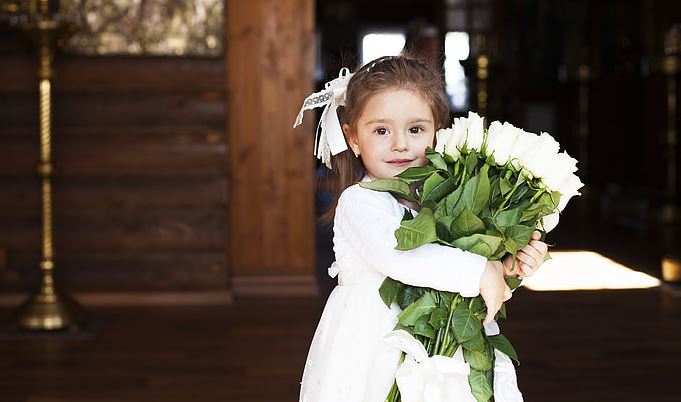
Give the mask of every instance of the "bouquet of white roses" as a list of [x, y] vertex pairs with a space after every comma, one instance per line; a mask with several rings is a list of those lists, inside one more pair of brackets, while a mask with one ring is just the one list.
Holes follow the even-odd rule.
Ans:
[[[435, 243], [458, 248], [497, 260], [508, 254], [514, 255], [529, 242], [535, 228], [547, 233], [558, 223], [558, 214], [583, 185], [575, 174], [577, 161], [564, 152], [559, 152], [559, 145], [547, 132], [539, 135], [526, 132], [507, 123], [493, 122], [487, 131], [483, 126], [483, 118], [470, 112], [468, 118], [457, 118], [451, 128], [438, 131], [436, 148], [425, 150], [430, 163], [426, 166], [409, 168], [394, 178], [361, 183], [363, 187], [379, 191], [388, 191], [396, 197], [419, 203], [420, 210], [415, 218], [406, 210], [400, 228], [396, 229], [397, 250], [410, 250], [427, 243]], [[501, 334], [487, 336], [482, 325], [487, 310], [482, 297], [467, 298], [455, 293], [407, 285], [387, 277], [378, 292], [387, 306], [396, 302], [402, 310], [398, 317], [398, 325], [390, 336], [409, 356], [396, 373], [396, 380], [386, 402], [422, 400], [427, 389], [445, 395], [457, 386], [450, 374], [458, 371], [468, 375], [468, 385], [477, 402], [487, 402], [493, 398], [494, 348], [503, 352], [518, 363], [518, 357], [511, 343]], [[460, 346], [468, 367], [457, 367], [451, 358]], [[506, 277], [509, 287], [515, 288], [521, 283], [516, 277]], [[503, 305], [496, 318], [505, 318], [506, 311]], [[426, 364], [417, 364], [432, 356], [436, 360]]]

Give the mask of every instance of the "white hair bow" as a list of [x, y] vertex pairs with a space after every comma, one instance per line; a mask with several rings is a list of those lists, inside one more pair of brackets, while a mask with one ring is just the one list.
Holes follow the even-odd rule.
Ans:
[[477, 402], [472, 394], [468, 380], [468, 375], [471, 367], [464, 361], [460, 347], [453, 358], [439, 355], [429, 356], [423, 344], [406, 331], [402, 330], [396, 330], [387, 334], [383, 339], [389, 344], [401, 350], [407, 354], [407, 358], [398, 368], [396, 372], [396, 379], [401, 396], [403, 402], [443, 402], [447, 401], [468, 402]]
[[302, 123], [304, 111], [324, 106], [324, 108], [317, 129], [314, 152], [315, 156], [319, 159], [329, 168], [331, 168], [331, 155], [335, 155], [348, 149], [343, 133], [337, 113], [337, 106], [345, 106], [345, 96], [348, 83], [353, 74], [346, 68], [342, 68], [339, 73], [338, 77], [326, 83], [324, 90], [309, 95], [305, 100], [298, 114], [293, 126], [294, 128]]

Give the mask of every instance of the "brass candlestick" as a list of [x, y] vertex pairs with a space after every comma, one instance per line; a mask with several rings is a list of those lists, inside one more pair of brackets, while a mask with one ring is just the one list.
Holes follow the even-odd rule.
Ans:
[[85, 312], [76, 302], [56, 289], [54, 278], [54, 250], [52, 209], [52, 186], [51, 179], [53, 170], [51, 158], [51, 91], [53, 72], [52, 66], [55, 52], [76, 29], [76, 25], [60, 15], [58, 1], [54, 0], [33, 0], [19, 3], [24, 9], [19, 8], [10, 22], [27, 36], [38, 51], [40, 65], [38, 70], [39, 86], [40, 150], [40, 161], [36, 169], [41, 181], [42, 207], [42, 256], [40, 264], [42, 277], [39, 291], [28, 298], [22, 305], [17, 308], [12, 317], [12, 327], [33, 330], [55, 330], [66, 329], [77, 330], [85, 321]]

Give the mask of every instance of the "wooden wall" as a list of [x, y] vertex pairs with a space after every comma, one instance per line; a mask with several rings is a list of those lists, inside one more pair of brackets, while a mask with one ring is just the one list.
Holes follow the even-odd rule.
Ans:
[[[190, 291], [227, 289], [230, 285], [227, 264], [227, 186], [225, 116], [225, 72], [223, 59], [84, 57], [61, 55], [55, 65], [53, 143], [55, 171], [54, 188], [57, 275], [61, 284], [75, 291]], [[7, 248], [7, 262], [0, 284], [1, 290], [26, 290], [36, 285], [40, 240], [39, 189], [35, 171], [38, 149], [36, 62], [29, 47], [13, 34], [5, 32], [2, 36], [0, 71], [0, 248]]]
[[314, 0], [262, 0], [244, 1], [227, 1], [227, 62], [229, 95], [228, 130], [230, 134], [229, 168], [231, 188], [230, 227], [230, 259], [237, 286], [278, 281], [284, 278], [291, 284], [313, 289], [314, 241], [314, 219], [312, 137], [310, 127], [314, 116], [310, 111], [303, 127], [292, 129], [292, 125], [302, 101], [312, 90], [314, 38]]
[[[312, 153], [312, 116], [296, 131], [291, 127], [300, 104], [313, 87], [314, 0], [226, 0], [226, 55], [218, 58], [81, 57], [60, 54], [55, 65], [54, 96], [54, 185], [57, 279], [62, 285], [75, 292], [218, 291], [234, 289], [236, 293], [316, 293], [314, 282], [314, 169]], [[39, 189], [34, 167], [38, 159], [37, 62], [30, 47], [6, 29], [0, 31], [0, 292], [25, 291], [37, 285], [40, 238]]]

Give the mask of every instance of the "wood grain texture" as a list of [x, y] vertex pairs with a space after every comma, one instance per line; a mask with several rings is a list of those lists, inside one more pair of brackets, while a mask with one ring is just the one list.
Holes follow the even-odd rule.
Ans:
[[311, 274], [314, 261], [314, 223], [312, 137], [309, 124], [294, 130], [292, 124], [302, 102], [312, 89], [313, 45], [314, 41], [313, 0], [295, 0], [287, 1], [263, 0], [249, 1], [227, 0], [227, 41], [228, 101], [229, 165], [231, 190], [230, 201], [230, 264], [235, 275]]
[[[54, 213], [57, 277], [59, 283], [74, 291], [216, 291], [229, 289], [227, 242], [228, 198], [225, 65], [224, 58], [201, 59], [196, 58], [81, 57], [60, 55], [56, 61], [53, 89], [53, 113]], [[0, 36], [0, 157], [0, 245], [6, 248], [7, 266], [0, 279], [0, 290], [21, 291], [33, 289], [37, 283], [40, 237], [40, 192], [35, 167], [38, 157], [38, 129], [36, 61], [28, 47], [2, 45], [12, 36]]]

